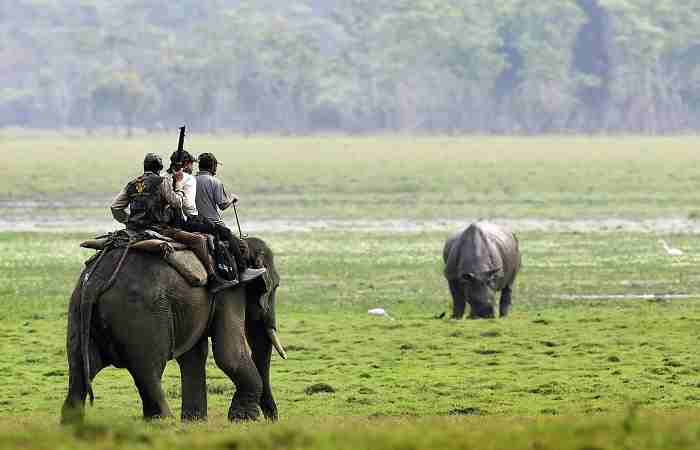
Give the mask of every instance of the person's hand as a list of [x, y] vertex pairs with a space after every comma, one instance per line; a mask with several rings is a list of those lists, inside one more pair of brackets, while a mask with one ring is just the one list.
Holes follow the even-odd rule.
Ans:
[[238, 196], [234, 194], [230, 194], [230, 198], [231, 204], [237, 204], [239, 202], [239, 198]]

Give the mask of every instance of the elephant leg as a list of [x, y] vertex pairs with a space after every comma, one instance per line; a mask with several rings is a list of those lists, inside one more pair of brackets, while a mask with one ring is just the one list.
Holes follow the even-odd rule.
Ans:
[[246, 329], [247, 334], [247, 338], [251, 348], [253, 361], [260, 375], [263, 385], [262, 394], [260, 400], [260, 407], [266, 419], [273, 421], [278, 421], [278, 411], [277, 406], [272, 394], [270, 382], [270, 369], [272, 349], [272, 345], [262, 322], [249, 323]]
[[166, 400], [165, 394], [162, 388], [161, 381], [162, 376], [165, 366], [165, 361], [152, 361], [152, 364], [147, 364], [131, 367], [128, 369], [134, 381], [142, 400], [143, 415], [144, 419], [148, 420], [168, 417], [173, 416]]
[[207, 395], [206, 372], [206, 363], [208, 352], [208, 339], [205, 337], [190, 350], [177, 359], [180, 368], [181, 376], [181, 388], [182, 406], [181, 418], [183, 421], [190, 420], [207, 420]]
[[251, 356], [251, 352], [245, 337], [245, 314], [246, 302], [244, 289], [222, 291], [217, 298], [218, 303], [213, 325], [212, 346], [215, 361], [217, 365], [235, 384], [236, 390], [229, 409], [228, 416], [229, 420], [236, 421], [256, 420], [260, 416], [259, 403], [263, 388], [263, 383]]
[[512, 288], [509, 286], [507, 286], [502, 290], [499, 305], [499, 313], [500, 317], [507, 317], [510, 309], [512, 298]]
[[466, 299], [464, 294], [464, 290], [460, 283], [456, 280], [448, 280], [448, 284], [453, 301], [453, 311], [452, 318], [457, 319], [461, 319], [464, 315], [466, 307]]

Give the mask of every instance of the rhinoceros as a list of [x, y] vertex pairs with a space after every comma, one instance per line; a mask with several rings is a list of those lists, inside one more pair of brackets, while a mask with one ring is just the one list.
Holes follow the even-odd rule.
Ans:
[[521, 257], [516, 236], [511, 232], [500, 226], [480, 220], [449, 238], [444, 246], [443, 257], [445, 265], [444, 273], [453, 299], [453, 318], [463, 318], [467, 301], [470, 306], [470, 318], [495, 318], [494, 298], [493, 291], [501, 291], [499, 306], [500, 317], [507, 317], [512, 299], [512, 290], [515, 279], [521, 265]]

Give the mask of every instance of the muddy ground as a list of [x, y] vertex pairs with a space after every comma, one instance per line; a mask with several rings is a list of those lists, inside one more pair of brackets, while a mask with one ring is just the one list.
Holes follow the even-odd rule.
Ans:
[[[418, 220], [409, 219], [383, 220], [286, 219], [254, 220], [243, 220], [241, 224], [246, 234], [288, 232], [339, 231], [403, 233], [436, 232], [442, 231], [450, 232], [462, 229], [477, 218]], [[494, 218], [493, 222], [503, 225], [517, 232], [597, 233], [604, 232], [625, 232], [667, 234], [700, 234], [700, 221], [681, 218], [666, 218], [641, 220], [610, 218], [573, 220], [569, 221], [546, 219], [504, 219]], [[55, 232], [100, 232], [111, 231], [120, 227], [117, 222], [107, 219], [83, 219], [67, 217], [53, 217], [45, 213], [37, 214], [5, 214], [0, 208], [0, 232], [50, 231]], [[236, 222], [227, 217], [228, 226], [236, 230]]]
[[[110, 202], [106, 199], [86, 199], [65, 202], [48, 200], [0, 200], [0, 232], [50, 231], [55, 232], [105, 232], [119, 228], [119, 224], [112, 220], [106, 207]], [[316, 218], [304, 219], [245, 219], [245, 211], [241, 217], [241, 224], [244, 232], [249, 234], [285, 232], [340, 231], [405, 233], [436, 232], [450, 232], [462, 229], [480, 217], [433, 219], [368, 219], [364, 220]], [[577, 220], [565, 220], [542, 218], [489, 218], [494, 222], [505, 226], [517, 232], [554, 232], [558, 233], [623, 232], [666, 234], [700, 234], [700, 220], [680, 216], [645, 219], [621, 218], [616, 217], [584, 218]], [[237, 229], [233, 213], [226, 212], [225, 219], [232, 229]]]

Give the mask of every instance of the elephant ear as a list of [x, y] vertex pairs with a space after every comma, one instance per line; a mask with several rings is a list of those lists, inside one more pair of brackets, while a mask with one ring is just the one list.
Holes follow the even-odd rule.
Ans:
[[271, 249], [267, 246], [265, 242], [257, 238], [251, 237], [246, 239], [249, 252], [249, 263], [252, 268], [266, 268], [267, 272], [261, 277], [247, 285], [247, 298], [252, 302], [256, 302], [259, 307], [265, 311], [270, 310], [270, 294], [280, 285], [280, 278], [275, 268], [274, 259], [274, 255]]
[[251, 281], [245, 285], [246, 289], [246, 296], [249, 302], [254, 302], [258, 306], [264, 310], [268, 310], [270, 306], [269, 303], [269, 293], [273, 290], [271, 279], [267, 273], [266, 273]]

